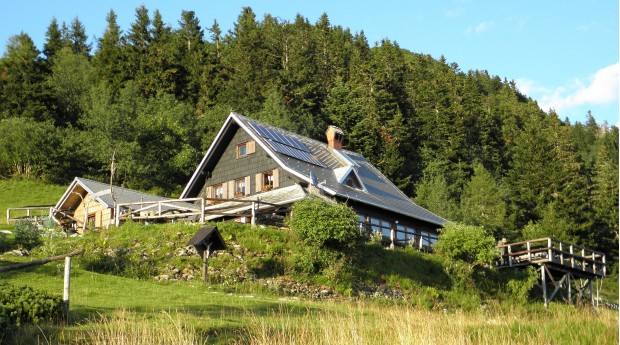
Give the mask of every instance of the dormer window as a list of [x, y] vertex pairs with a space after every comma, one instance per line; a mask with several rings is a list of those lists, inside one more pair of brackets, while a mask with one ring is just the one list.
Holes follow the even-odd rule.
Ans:
[[359, 180], [355, 174], [351, 173], [344, 179], [343, 184], [352, 188], [358, 189], [359, 190], [363, 190], [363, 189]]

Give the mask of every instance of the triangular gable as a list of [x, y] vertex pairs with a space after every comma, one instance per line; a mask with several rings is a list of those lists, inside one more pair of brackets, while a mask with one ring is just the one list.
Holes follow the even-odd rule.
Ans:
[[236, 130], [233, 125], [237, 126], [242, 129], [284, 170], [304, 181], [311, 183], [309, 176], [304, 175], [284, 164], [278, 155], [274, 152], [272, 147], [266, 143], [264, 138], [257, 134], [254, 129], [250, 128], [246, 121], [240, 120], [238, 114], [231, 112], [231, 113], [218, 133], [183, 191], [180, 198], [187, 198], [191, 195], [196, 196], [196, 188], [201, 188], [206, 178], [204, 171], [209, 161], [213, 159], [219, 145], [223, 145], [223, 138], [229, 131]]

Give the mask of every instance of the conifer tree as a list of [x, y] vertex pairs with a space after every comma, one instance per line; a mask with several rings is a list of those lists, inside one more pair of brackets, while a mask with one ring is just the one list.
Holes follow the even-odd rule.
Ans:
[[118, 92], [121, 86], [121, 83], [124, 77], [122, 70], [122, 58], [121, 35], [121, 30], [117, 22], [117, 14], [111, 9], [106, 16], [107, 26], [102, 36], [98, 41], [98, 46], [93, 58], [93, 66], [95, 67], [98, 78], [109, 83], [114, 93]]
[[43, 53], [46, 57], [46, 60], [49, 62], [63, 46], [63, 40], [61, 31], [55, 16], [50, 23], [47, 29], [45, 36], [46, 38], [43, 49]]
[[0, 62], [0, 114], [0, 118], [19, 117], [26, 117], [41, 121], [49, 118], [49, 110], [46, 104], [47, 89], [45, 85], [44, 63], [39, 56], [40, 52], [36, 48], [31, 38], [24, 33], [10, 37], [4, 54]]

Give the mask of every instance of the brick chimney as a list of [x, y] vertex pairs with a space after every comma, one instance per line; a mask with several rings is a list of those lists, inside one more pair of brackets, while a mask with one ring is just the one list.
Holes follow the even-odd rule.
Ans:
[[344, 134], [342, 130], [336, 126], [330, 125], [327, 130], [326, 132], [327, 142], [328, 142], [328, 146], [333, 149], [342, 149], [342, 145], [344, 138]]

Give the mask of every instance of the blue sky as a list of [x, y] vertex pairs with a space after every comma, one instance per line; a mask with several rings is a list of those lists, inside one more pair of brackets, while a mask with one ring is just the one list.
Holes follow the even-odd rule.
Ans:
[[606, 121], [613, 126], [619, 123], [618, 86], [619, 71], [618, 0], [584, 1], [580, 0], [546, 1], [532, 0], [510, 1], [483, 0], [397, 1], [392, 0], [374, 1], [359, 0], [350, 2], [329, 0], [302, 1], [298, 0], [226, 1], [173, 1], [169, 0], [149, 1], [110, 0], [106, 1], [62, 0], [51, 1], [15, 0], [3, 3], [3, 10], [0, 14], [0, 42], [3, 53], [9, 37], [23, 31], [31, 36], [38, 48], [42, 49], [46, 29], [53, 17], [68, 23], [76, 16], [83, 22], [91, 39], [101, 36], [106, 24], [105, 15], [111, 8], [117, 13], [120, 26], [126, 32], [135, 18], [135, 8], [144, 3], [149, 10], [159, 9], [167, 23], [176, 28], [182, 10], [194, 10], [204, 28], [210, 27], [215, 18], [225, 32], [230, 29], [244, 6], [251, 6], [260, 20], [266, 12], [283, 20], [292, 20], [298, 12], [314, 23], [323, 12], [327, 13], [332, 24], [350, 28], [352, 32], [363, 30], [371, 44], [385, 38], [395, 41], [403, 48], [438, 58], [443, 55], [447, 61], [457, 63], [464, 72], [471, 69], [487, 70], [489, 74], [515, 81], [521, 92], [536, 100], [543, 110], [555, 109], [562, 119], [568, 117], [572, 122], [584, 120], [589, 109], [598, 122]]

